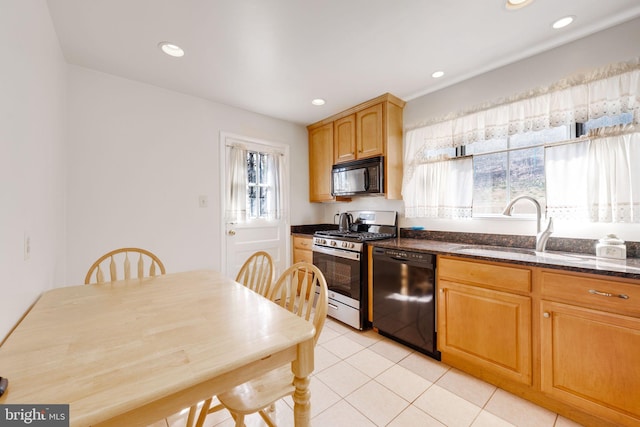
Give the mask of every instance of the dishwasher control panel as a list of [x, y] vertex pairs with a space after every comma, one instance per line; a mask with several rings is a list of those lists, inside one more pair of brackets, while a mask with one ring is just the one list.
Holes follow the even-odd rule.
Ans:
[[374, 248], [373, 255], [381, 255], [397, 259], [417, 261], [420, 262], [433, 262], [434, 258], [434, 254], [415, 252], [409, 252], [401, 250], [393, 249], [378, 248]]

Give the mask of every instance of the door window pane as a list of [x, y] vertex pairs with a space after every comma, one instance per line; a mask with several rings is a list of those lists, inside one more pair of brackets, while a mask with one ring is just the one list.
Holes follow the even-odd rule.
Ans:
[[272, 194], [269, 184], [268, 167], [270, 154], [248, 151], [247, 154], [247, 205], [248, 219], [254, 219], [267, 218]]
[[255, 185], [257, 182], [257, 159], [258, 153], [254, 152], [247, 152], [247, 180], [249, 184]]

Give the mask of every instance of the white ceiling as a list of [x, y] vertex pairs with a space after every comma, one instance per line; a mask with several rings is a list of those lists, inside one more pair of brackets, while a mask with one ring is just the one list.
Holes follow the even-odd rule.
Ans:
[[[301, 124], [309, 124], [389, 91], [407, 101], [482, 73], [640, 16], [640, 0], [536, 0], [527, 7], [516, 11], [506, 10], [503, 0], [48, 0], [51, 16], [67, 62]], [[167, 57], [156, 47], [160, 41], [172, 41], [187, 51], [181, 59]], [[552, 21], [567, 15], [575, 15], [575, 23], [561, 30], [551, 30]], [[321, 107], [312, 106], [310, 101], [316, 97], [326, 98], [327, 104]], [[447, 74], [439, 79], [433, 79], [430, 74], [441, 69]]]

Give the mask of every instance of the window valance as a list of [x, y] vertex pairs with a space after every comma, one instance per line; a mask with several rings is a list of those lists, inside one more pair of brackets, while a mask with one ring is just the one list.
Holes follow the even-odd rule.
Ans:
[[[429, 165], [436, 159], [428, 157], [429, 152], [471, 144], [475, 142], [498, 139], [505, 139], [513, 135], [542, 130], [601, 118], [631, 114], [631, 124], [640, 124], [640, 57], [630, 62], [612, 65], [585, 76], [578, 76], [566, 79], [551, 86], [526, 93], [505, 101], [501, 101], [405, 131], [403, 196], [406, 217], [423, 217], [458, 218], [470, 216], [470, 181], [474, 178], [465, 171], [471, 161]], [[617, 214], [603, 213], [602, 207], [612, 205], [605, 195], [602, 202], [588, 204], [588, 210], [600, 212], [582, 212], [592, 220], [614, 220]], [[457, 195], [444, 200], [436, 194], [440, 191], [451, 192], [454, 187], [460, 187]], [[640, 208], [627, 211], [620, 220], [635, 220]], [[604, 164], [603, 154], [592, 148], [590, 158]], [[571, 182], [560, 178], [557, 182]], [[560, 211], [567, 206], [556, 206]], [[558, 191], [559, 198], [566, 197]], [[607, 164], [622, 164], [618, 161]], [[581, 210], [586, 204], [580, 203]], [[564, 173], [559, 168], [556, 173]], [[611, 165], [606, 171], [613, 170]], [[465, 183], [461, 187], [456, 183]], [[603, 190], [598, 194], [607, 194]]]
[[542, 88], [519, 96], [513, 99], [460, 114], [455, 117], [406, 131], [407, 141], [412, 141], [409, 153], [405, 153], [405, 157], [420, 161], [422, 151], [447, 147], [455, 147], [479, 141], [506, 137], [511, 135], [581, 122], [606, 116], [614, 116], [623, 113], [632, 113], [636, 125], [640, 120], [640, 59], [628, 63], [618, 64], [596, 71], [590, 75], [568, 79], [546, 88]]

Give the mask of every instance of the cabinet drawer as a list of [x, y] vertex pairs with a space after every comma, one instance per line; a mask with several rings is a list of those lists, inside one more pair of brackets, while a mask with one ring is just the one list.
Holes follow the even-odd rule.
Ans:
[[438, 277], [451, 280], [494, 288], [503, 289], [509, 291], [530, 292], [531, 288], [531, 271], [527, 269], [500, 265], [487, 264], [480, 262], [469, 261], [458, 259], [454, 259], [443, 257], [439, 257], [438, 266]]
[[299, 249], [311, 250], [312, 249], [313, 241], [312, 237], [294, 236], [293, 237], [293, 247]]
[[313, 262], [313, 258], [312, 251], [308, 250], [304, 250], [296, 248], [294, 248], [293, 254], [294, 260], [293, 258], [294, 263], [303, 261], [306, 262], [311, 263]]
[[640, 316], [640, 284], [621, 282], [589, 276], [554, 272], [544, 270], [541, 272], [542, 292], [543, 298], [563, 301], [600, 310], [626, 314]]

